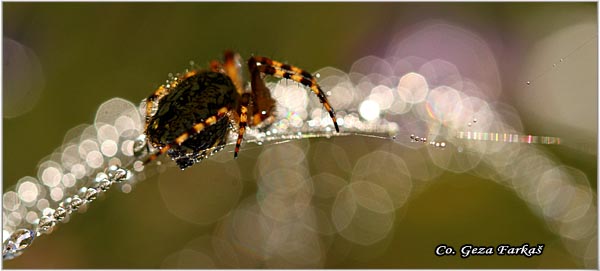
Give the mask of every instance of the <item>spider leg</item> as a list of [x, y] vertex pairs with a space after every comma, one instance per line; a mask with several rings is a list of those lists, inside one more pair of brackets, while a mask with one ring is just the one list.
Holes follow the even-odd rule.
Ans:
[[251, 58], [248, 62], [250, 75], [251, 89], [251, 97], [250, 101], [251, 103], [250, 110], [250, 114], [253, 116], [252, 123], [253, 126], [257, 126], [262, 123], [270, 119], [273, 119], [272, 113], [275, 107], [276, 101], [271, 97], [271, 93], [263, 80], [261, 76], [261, 72], [258, 68], [255, 61]]
[[234, 159], [238, 157], [238, 154], [243, 138], [247, 124], [247, 115], [248, 109], [246, 105], [240, 105], [240, 119], [238, 133], [238, 137], [236, 143], [234, 155]]
[[144, 162], [144, 165], [156, 159], [161, 155], [170, 150], [174, 144], [179, 146], [184, 142], [192, 135], [197, 134], [204, 130], [205, 128], [214, 124], [221, 118], [227, 114], [230, 109], [227, 107], [223, 107], [219, 109], [217, 115], [212, 115], [214, 116], [209, 117], [202, 122], [195, 124], [192, 128], [178, 136], [174, 141], [167, 144], [161, 148], [155, 153], [149, 156]]
[[226, 50], [224, 54], [224, 58], [223, 69], [225, 74], [230, 78], [234, 85], [237, 91], [240, 95], [242, 97], [238, 111], [239, 118], [239, 122], [238, 137], [236, 143], [234, 154], [234, 158], [237, 158], [246, 128], [247, 124], [247, 120], [248, 106], [250, 99], [250, 95], [243, 90], [242, 86], [243, 84], [241, 72], [241, 66], [240, 62], [241, 58], [238, 54], [230, 50]]
[[[310, 88], [317, 96], [328, 112], [333, 121], [336, 131], [339, 132], [339, 128], [337, 122], [334, 109], [332, 107], [320, 87], [317, 83], [315, 78], [309, 73], [295, 66], [285, 64], [265, 57], [255, 56], [250, 58], [248, 62], [249, 68], [253, 77], [256, 72], [252, 71], [257, 71], [280, 78], [290, 79]], [[252, 83], [254, 83], [254, 77], [252, 78]], [[254, 84], [253, 85], [253, 91], [254, 89]]]
[[243, 87], [243, 81], [241, 73], [241, 66], [240, 62], [241, 58], [238, 54], [230, 50], [226, 50], [224, 54], [224, 61], [223, 66], [225, 74], [231, 79], [236, 88], [237, 91], [241, 96], [244, 92]]

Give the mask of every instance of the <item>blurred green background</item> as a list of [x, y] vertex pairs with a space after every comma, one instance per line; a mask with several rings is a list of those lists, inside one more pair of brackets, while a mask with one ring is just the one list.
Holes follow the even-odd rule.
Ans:
[[[122, 97], [136, 104], [166, 79], [167, 73], [181, 71], [191, 59], [200, 64], [220, 57], [224, 49], [232, 48], [243, 56], [262, 55], [295, 64], [312, 72], [327, 65], [348, 71], [355, 60], [367, 55], [383, 55], [392, 37], [408, 26], [430, 20], [443, 20], [498, 41], [490, 45], [494, 52], [508, 57], [497, 58], [503, 86], [502, 100], [525, 112], [513, 94], [521, 88], [518, 73], [522, 66], [514, 65], [535, 51], [536, 42], [570, 26], [585, 23], [595, 24], [595, 29], [579, 40], [562, 41], [572, 45], [562, 53], [567, 54], [597, 34], [597, 3], [3, 3], [4, 58], [7, 59], [7, 38], [33, 49], [39, 60], [42, 75], [20, 74], [14, 77], [8, 76], [6, 60], [4, 64], [4, 89], [14, 89], [26, 83], [43, 82], [43, 87], [30, 111], [9, 117], [6, 110], [13, 101], [3, 92], [3, 190], [10, 189], [23, 175], [37, 176], [36, 164], [61, 144], [66, 131], [80, 123], [92, 123], [99, 104], [113, 97]], [[324, 267], [335, 268], [583, 268], [582, 264], [571, 256], [561, 242], [515, 193], [491, 181], [465, 174], [444, 173], [397, 212], [392, 235], [387, 242], [372, 247], [353, 246], [344, 260], [325, 262]], [[136, 186], [130, 195], [111, 191], [106, 199], [93, 204], [86, 214], [79, 215], [50, 235], [41, 237], [21, 257], [3, 263], [5, 268], [160, 268], [165, 258], [195, 238], [213, 231], [214, 224], [199, 226], [180, 219], [170, 213], [162, 201], [157, 176]], [[521, 115], [525, 131], [541, 135], [572, 136], [586, 150], [556, 146], [546, 149], [562, 163], [582, 170], [595, 190], [597, 177], [597, 94], [593, 94], [595, 107], [588, 108], [592, 119], [584, 130], [565, 123], [540, 123], [534, 114]], [[433, 252], [436, 245], [443, 243], [459, 248], [462, 244], [497, 245], [503, 243], [519, 245], [525, 242], [547, 244], [543, 255], [531, 258], [519, 257], [436, 257]], [[394, 148], [390, 142], [363, 138], [336, 138], [331, 140], [316, 139], [304, 144], [312, 174], [320, 173], [311, 167], [324, 157], [312, 158], [313, 146], [322, 141], [332, 141], [347, 152], [351, 165], [366, 153], [379, 148]], [[245, 151], [237, 163], [244, 181], [243, 198], [257, 192], [252, 173], [260, 148]], [[585, 94], [597, 90], [597, 70], [590, 70], [584, 87], [577, 88]], [[201, 175], [218, 173], [215, 162], [207, 161], [193, 169]], [[590, 55], [576, 55], [595, 69], [597, 65], [597, 41]], [[556, 80], [571, 80], [567, 75]]]

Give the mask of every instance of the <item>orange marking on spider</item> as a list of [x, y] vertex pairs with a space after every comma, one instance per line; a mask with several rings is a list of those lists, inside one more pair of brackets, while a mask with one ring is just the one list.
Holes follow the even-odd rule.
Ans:
[[198, 73], [194, 70], [195, 71], [190, 71], [185, 74], [183, 78], [183, 80], [184, 80], [193, 76], [197, 74]]
[[195, 133], [198, 133], [204, 129], [204, 125], [203, 123], [199, 123], [194, 126], [193, 125], [193, 129], [197, 132]]
[[154, 160], [160, 155], [166, 152], [170, 149], [170, 145], [167, 145], [162, 148], [156, 153], [153, 154], [148, 157], [144, 163], [145, 164], [146, 164]]
[[218, 115], [221, 116], [227, 113], [229, 110], [227, 107], [222, 107], [220, 110], [219, 108]]
[[210, 125], [214, 124], [217, 120], [218, 119], [214, 116], [211, 117], [207, 119], [206, 119], [205, 123], [209, 125]]
[[176, 138], [175, 142], [177, 145], [181, 145], [184, 141], [188, 139], [189, 135], [190, 134], [186, 132], [186, 133], [183, 134]]

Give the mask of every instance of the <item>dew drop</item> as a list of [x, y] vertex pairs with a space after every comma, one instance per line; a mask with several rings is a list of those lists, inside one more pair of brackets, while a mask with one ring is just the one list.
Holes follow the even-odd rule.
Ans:
[[92, 201], [96, 199], [98, 191], [96, 189], [92, 188], [87, 188], [87, 189], [84, 194], [84, 199], [89, 202], [90, 201]]
[[57, 221], [53, 218], [48, 216], [42, 216], [39, 221], [38, 224], [37, 228], [39, 232], [43, 233], [47, 233], [48, 232], [55, 226], [56, 222]]
[[108, 168], [106, 173], [111, 181], [117, 182], [121, 182], [122, 181], [127, 177], [128, 173], [128, 171], [124, 169], [114, 165]]
[[440, 145], [441, 148], [445, 148], [446, 147], [446, 143], [445, 142], [441, 142]]
[[475, 117], [473, 120], [473, 123], [477, 123], [477, 119]]
[[470, 128], [472, 125], [472, 123], [470, 122], [467, 124]]
[[526, 84], [529, 85], [532, 83], [529, 81], [527, 81]]
[[562, 58], [558, 61], [563, 62], [565, 60]]
[[142, 135], [135, 139], [133, 146], [133, 151], [135, 156], [138, 157], [142, 156], [145, 152], [147, 149], [146, 139], [145, 135]]
[[8, 239], [4, 241], [2, 255], [3, 253], [3, 260], [9, 260], [19, 255], [14, 255], [14, 254], [17, 250], [17, 248], [13, 241], [10, 239]]
[[71, 200], [70, 204], [68, 205], [71, 211], [77, 211], [84, 203], [84, 201], [76, 195], [74, 195]]
[[104, 192], [111, 188], [110, 187], [112, 183], [112, 182], [107, 179], [103, 179], [98, 183], [97, 187]]
[[34, 231], [27, 229], [19, 229], [12, 234], [10, 238], [14, 243], [16, 246], [17, 250], [21, 250], [27, 248], [32, 242], [36, 235]]

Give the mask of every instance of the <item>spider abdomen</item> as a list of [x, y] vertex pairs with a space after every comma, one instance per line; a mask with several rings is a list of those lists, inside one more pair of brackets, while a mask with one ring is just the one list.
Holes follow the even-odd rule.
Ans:
[[[193, 129], [195, 124], [203, 122], [209, 117], [217, 115], [219, 110], [226, 106], [229, 110], [237, 108], [240, 98], [231, 79], [222, 73], [203, 71], [182, 80], [164, 97], [160, 99], [156, 113], [149, 119], [146, 134], [152, 144], [158, 147], [162, 147], [174, 143], [178, 136]], [[220, 119], [213, 125], [209, 126], [197, 134], [190, 134], [190, 138], [180, 145], [195, 151], [209, 148], [223, 140], [227, 133], [229, 121]]]

